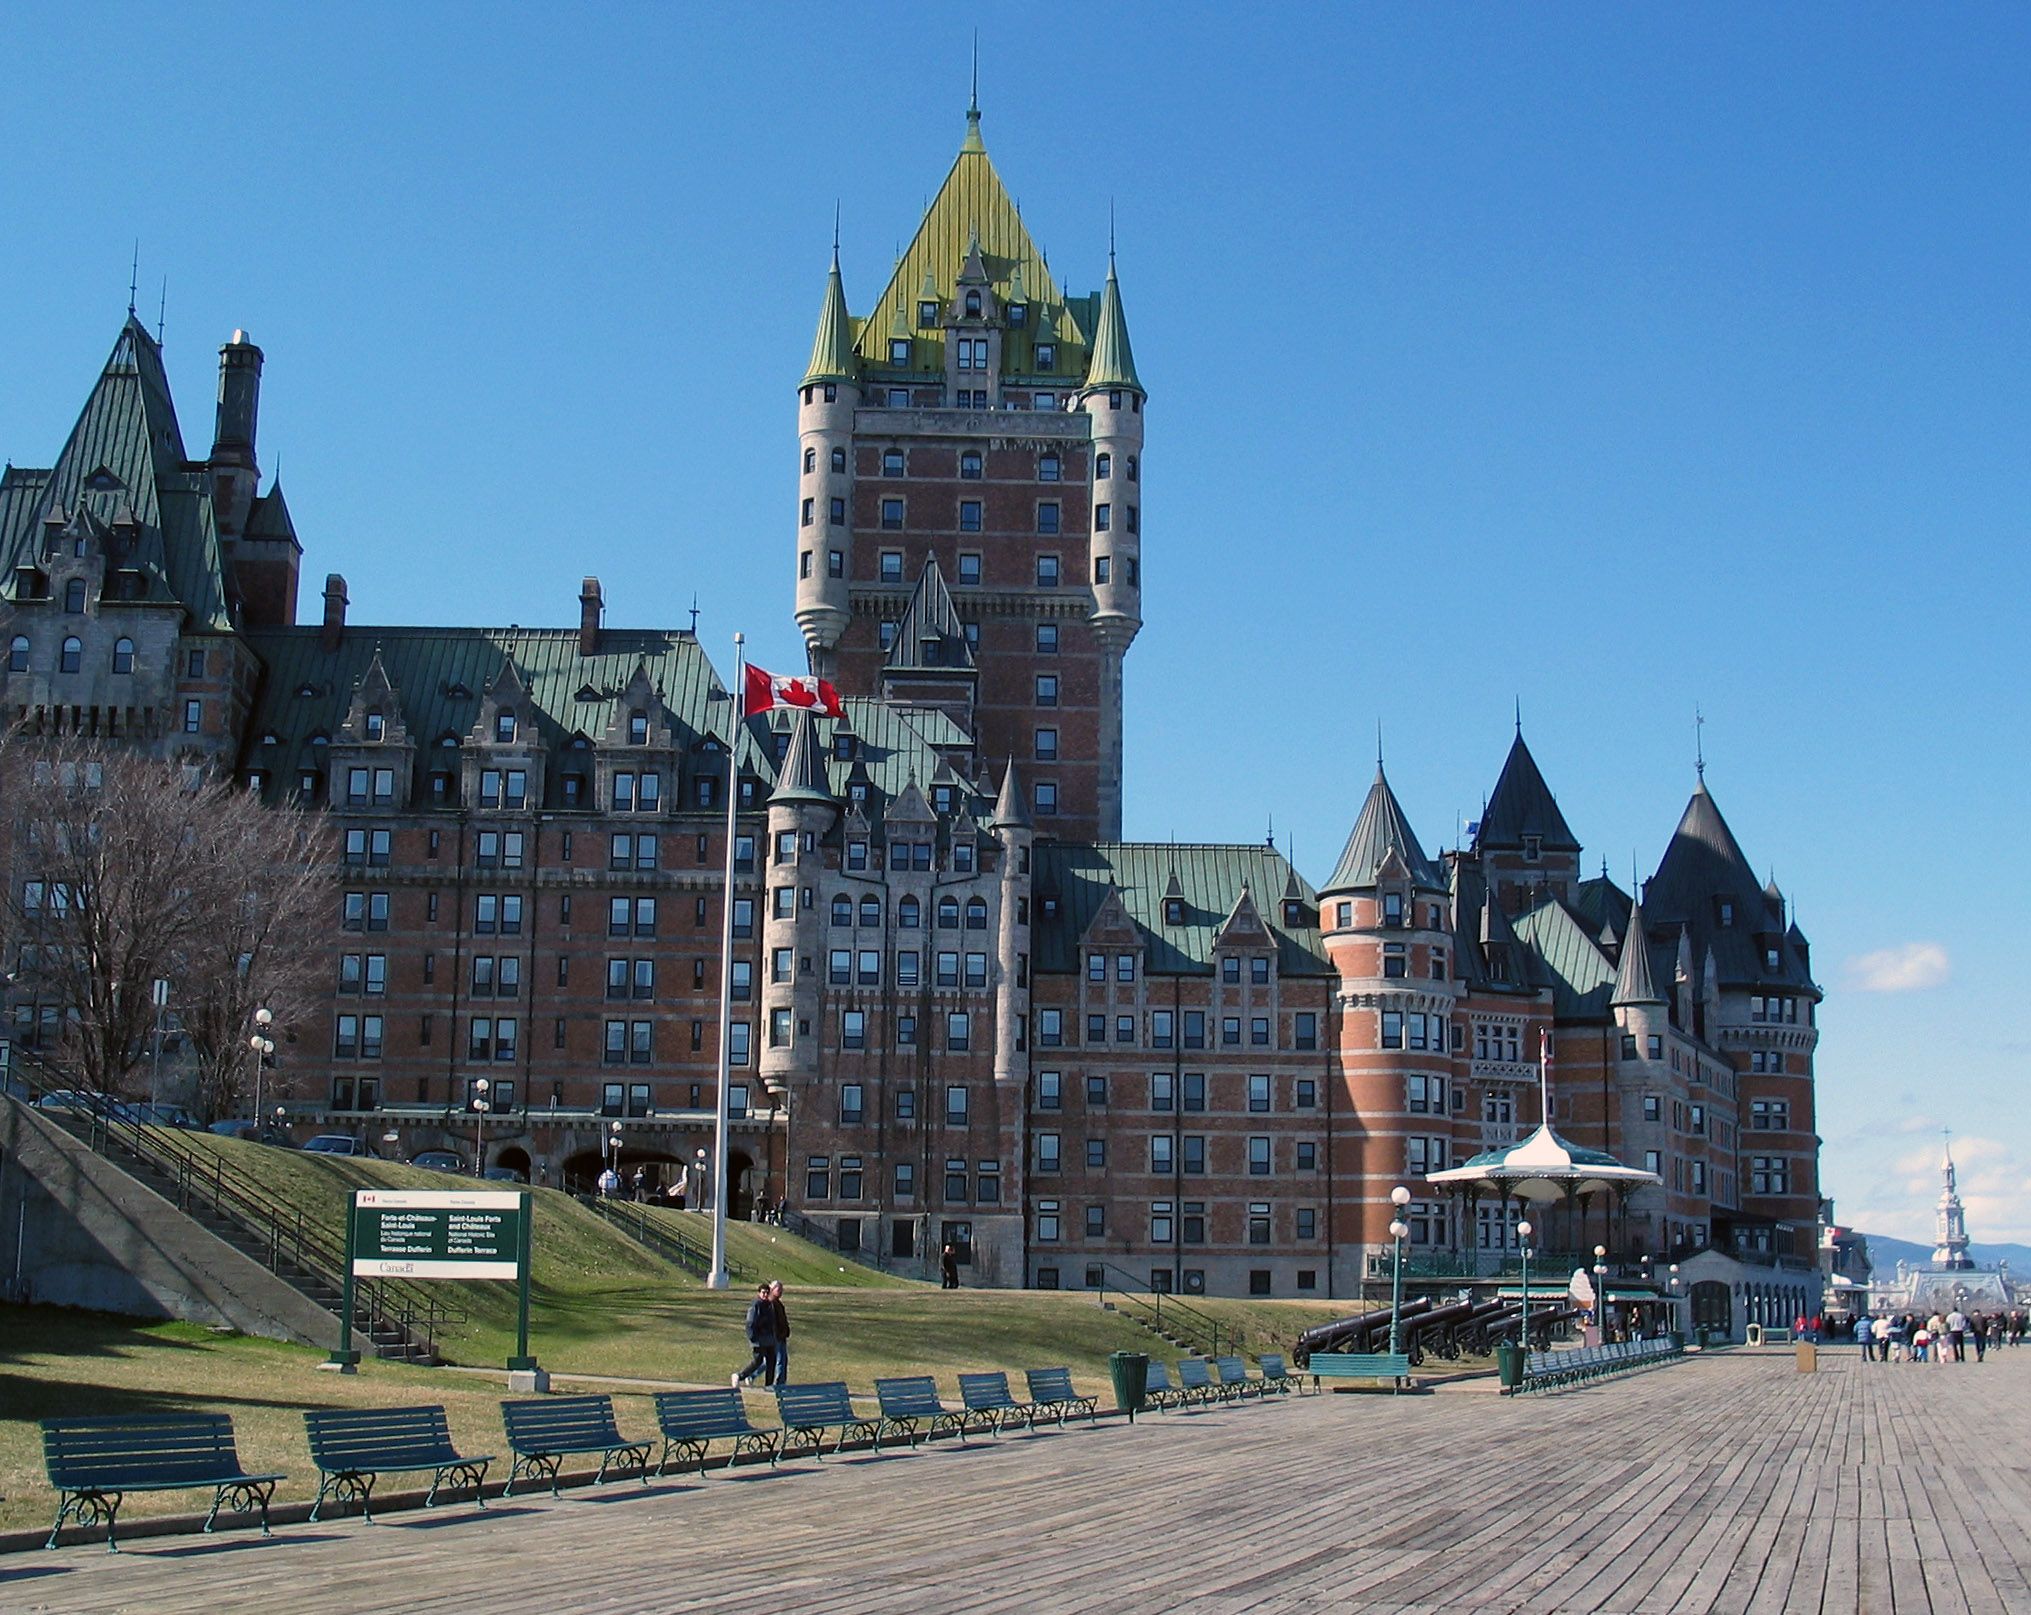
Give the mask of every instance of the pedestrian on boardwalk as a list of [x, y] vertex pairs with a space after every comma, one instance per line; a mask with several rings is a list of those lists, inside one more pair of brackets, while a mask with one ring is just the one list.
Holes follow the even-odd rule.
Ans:
[[1891, 1359], [1892, 1331], [1892, 1319], [1886, 1314], [1876, 1318], [1871, 1328], [1876, 1350], [1877, 1361], [1888, 1363]]
[[769, 1291], [775, 1330], [775, 1354], [773, 1366], [773, 1383], [780, 1385], [788, 1382], [790, 1324], [783, 1298], [784, 1287], [780, 1279], [771, 1281]]
[[1856, 1318], [1853, 1334], [1860, 1350], [1860, 1356], [1865, 1363], [1873, 1359], [1873, 1318], [1865, 1311]]
[[773, 1375], [776, 1358], [775, 1313], [769, 1284], [765, 1281], [759, 1285], [747, 1311], [745, 1323], [746, 1335], [752, 1349], [751, 1362], [731, 1376], [730, 1385], [737, 1389], [758, 1374]]
[[1986, 1337], [1991, 1326], [1991, 1319], [1983, 1315], [1975, 1315], [1970, 1321], [1968, 1339], [1974, 1350], [1975, 1359], [1978, 1364], [1985, 1360]]
[[946, 1243], [941, 1251], [941, 1272], [942, 1288], [950, 1290], [959, 1288], [957, 1249], [952, 1243]]
[[1953, 1360], [1958, 1364], [1966, 1361], [1967, 1338], [1970, 1331], [1970, 1318], [1956, 1305], [1945, 1319], [1947, 1335], [1951, 1344]]

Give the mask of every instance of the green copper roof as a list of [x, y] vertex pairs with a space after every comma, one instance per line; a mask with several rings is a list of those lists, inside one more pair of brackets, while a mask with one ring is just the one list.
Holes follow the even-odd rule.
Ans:
[[835, 251], [829, 272], [811, 357], [803, 382], [854, 380], [858, 374], [858, 364], [852, 345], [852, 322], [847, 307], [838, 257]]
[[[1098, 317], [1101, 294], [1068, 298], [1059, 289], [981, 141], [977, 114], [969, 117], [966, 139], [878, 300], [856, 323], [855, 349], [868, 370], [890, 371], [888, 343], [899, 320], [912, 337], [912, 372], [943, 374], [943, 330], [917, 325], [917, 302], [937, 299], [941, 323], [945, 304], [956, 295], [958, 275], [976, 238], [991, 292], [1004, 305], [1018, 292], [1028, 308], [1025, 324], [1003, 332], [1003, 373], [1074, 387], [1087, 372], [1089, 335]], [[1058, 346], [1050, 372], [1036, 372], [1035, 345], [1052, 342]]]
[[1101, 298], [1088, 371], [1085, 382], [1087, 388], [1125, 388], [1144, 391], [1136, 371], [1116, 274], [1110, 257], [1109, 270]]
[[[1126, 913], [1146, 939], [1148, 970], [1178, 975], [1211, 971], [1214, 943], [1246, 886], [1255, 896], [1260, 917], [1278, 943], [1279, 970], [1286, 975], [1330, 975], [1318, 932], [1316, 893], [1298, 876], [1303, 924], [1286, 925], [1281, 897], [1295, 876], [1281, 852], [1258, 844], [1226, 845], [1154, 843], [1040, 843], [1035, 850], [1036, 891], [1033, 941], [1040, 970], [1063, 972], [1080, 968], [1080, 939], [1111, 891], [1117, 894]], [[1174, 878], [1184, 903], [1182, 924], [1165, 924], [1164, 898]]]
[[1648, 935], [1640, 903], [1633, 906], [1619, 961], [1611, 1006], [1664, 1005], [1665, 999], [1656, 988]]
[[187, 460], [158, 346], [139, 322], [130, 315], [54, 468], [46, 472], [9, 469], [0, 481], [0, 577], [11, 591], [17, 567], [39, 563], [44, 518], [55, 511], [75, 520], [82, 505], [92, 523], [115, 529], [126, 515], [135, 525], [133, 547], [113, 564], [139, 576], [141, 593], [126, 598], [182, 606], [197, 630], [226, 631], [231, 625], [207, 473]]
[[1448, 890], [1448, 882], [1424, 852], [1379, 764], [1373, 784], [1330, 880], [1320, 889], [1329, 892], [1365, 889], [1375, 885], [1377, 873], [1393, 854], [1406, 866], [1414, 885], [1435, 890]]
[[829, 806], [836, 805], [827, 782], [825, 765], [809, 710], [799, 710], [793, 714], [788, 749], [779, 768], [777, 784], [770, 798], [771, 803], [805, 803]]
[[1511, 922], [1518, 942], [1529, 949], [1551, 982], [1555, 1012], [1561, 1020], [1605, 1017], [1616, 977], [1615, 968], [1596, 941], [1588, 924], [1556, 898], [1549, 898]]

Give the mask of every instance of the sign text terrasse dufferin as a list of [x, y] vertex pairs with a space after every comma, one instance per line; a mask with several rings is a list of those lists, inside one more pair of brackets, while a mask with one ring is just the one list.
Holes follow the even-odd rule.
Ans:
[[525, 1201], [521, 1193], [448, 1191], [361, 1191], [354, 1196], [354, 1274], [364, 1277], [515, 1279], [518, 1273], [517, 1263]]

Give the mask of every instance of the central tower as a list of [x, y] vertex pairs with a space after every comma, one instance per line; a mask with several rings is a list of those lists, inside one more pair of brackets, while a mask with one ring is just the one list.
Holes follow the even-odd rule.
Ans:
[[1140, 519], [1144, 392], [1136, 371], [1112, 255], [1102, 290], [1077, 297], [1060, 291], [985, 151], [976, 104], [952, 167], [870, 313], [849, 313], [836, 244], [810, 361], [800, 387], [796, 611], [812, 670], [852, 693], [945, 712], [971, 740], [973, 773], [1018, 762], [1040, 837], [1118, 839], [1122, 831], [1123, 661], [1141, 624]]

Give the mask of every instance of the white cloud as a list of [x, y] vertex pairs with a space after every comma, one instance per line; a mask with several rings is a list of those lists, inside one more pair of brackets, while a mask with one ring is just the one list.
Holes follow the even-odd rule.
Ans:
[[1914, 942], [1865, 954], [1848, 961], [1847, 975], [1850, 985], [1860, 991], [1890, 993], [1926, 990], [1943, 985], [1950, 975], [1950, 961], [1946, 949], [1937, 942]]

